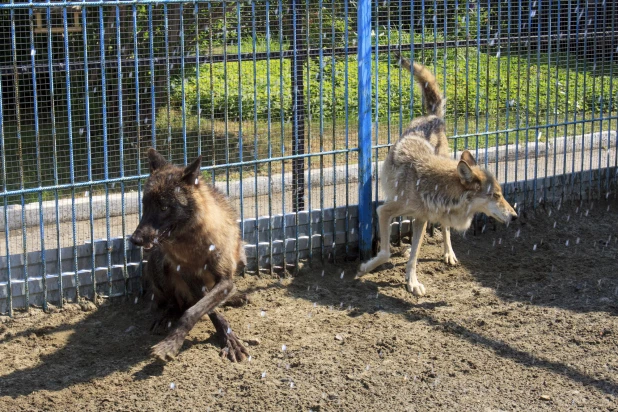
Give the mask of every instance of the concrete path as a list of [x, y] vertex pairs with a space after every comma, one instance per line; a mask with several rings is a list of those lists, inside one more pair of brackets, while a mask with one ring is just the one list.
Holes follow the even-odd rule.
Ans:
[[[539, 146], [539, 156], [535, 158], [536, 145], [528, 146], [528, 160], [525, 159], [525, 147], [516, 148], [512, 146], [507, 159], [504, 148], [488, 153], [487, 168], [498, 176], [500, 182], [514, 182], [533, 181], [536, 175], [538, 178], [593, 170], [604, 170], [617, 164], [616, 151], [616, 136], [614, 131], [608, 139], [597, 139], [597, 143], [590, 148], [584, 147], [576, 139], [575, 152], [565, 153], [560, 148], [562, 144], [547, 148], [543, 142]], [[273, 215], [292, 212], [291, 176], [286, 176], [286, 184], [282, 185], [280, 177], [274, 176], [271, 182], [266, 178], [260, 178], [259, 187], [257, 193], [251, 180], [244, 184], [243, 191], [245, 195], [242, 207], [242, 214], [245, 219], [267, 216], [271, 211]], [[324, 172], [327, 185], [321, 191], [315, 177], [311, 175], [312, 185], [311, 191], [307, 190], [306, 208], [320, 209], [322, 198], [324, 209], [357, 203], [358, 189], [356, 165], [349, 165], [349, 185], [346, 186], [344, 167], [333, 176], [332, 168]], [[44, 248], [51, 249], [83, 244], [91, 239], [91, 230], [87, 212], [85, 218], [83, 213], [75, 225], [75, 237], [70, 219], [56, 227], [54, 218], [44, 226]], [[109, 234], [111, 238], [130, 235], [138, 223], [137, 206], [137, 197], [135, 193], [131, 199], [128, 195], [124, 209], [134, 212], [124, 216], [124, 232], [122, 215], [109, 218]], [[36, 220], [33, 225], [26, 228], [25, 244], [27, 251], [41, 250], [41, 232], [38, 224], [39, 212], [37, 208], [33, 216]], [[8, 241], [10, 254], [22, 253], [24, 248], [24, 239], [21, 228], [17, 224], [17, 228], [9, 231]], [[94, 239], [107, 238], [107, 218], [94, 219]], [[0, 255], [7, 255], [6, 236], [5, 232], [0, 232]], [[240, 213], [240, 199], [232, 193], [233, 200]], [[62, 200], [64, 210], [70, 210], [70, 200]], [[17, 223], [21, 224], [21, 211], [12, 211], [18, 215]], [[480, 164], [485, 165], [484, 157], [480, 155], [478, 160]], [[273, 190], [271, 196], [260, 194], [267, 193], [269, 189]], [[573, 147], [572, 141], [567, 141], [567, 146]], [[119, 203], [112, 206], [118, 210]], [[514, 160], [517, 151], [519, 160]], [[579, 190], [577, 184], [574, 189]]]

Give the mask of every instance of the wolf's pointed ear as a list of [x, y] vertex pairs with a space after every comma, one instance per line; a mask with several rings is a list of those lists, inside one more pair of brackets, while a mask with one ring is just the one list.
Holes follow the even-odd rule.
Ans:
[[186, 184], [197, 184], [200, 174], [200, 169], [202, 158], [201, 154], [200, 156], [185, 168], [183, 172], [182, 179]]
[[148, 155], [150, 168], [150, 172], [151, 174], [158, 169], [166, 165], [167, 163], [166, 159], [159, 153], [153, 148], [148, 149]]
[[467, 150], [464, 150], [464, 151], [461, 156], [461, 159], [459, 160], [465, 161], [468, 165], [472, 167], [477, 165], [477, 164], [474, 158], [471, 153]]
[[475, 176], [470, 166], [466, 161], [462, 160], [459, 161], [457, 168], [457, 172], [460, 178], [462, 184], [468, 184], [473, 182]]

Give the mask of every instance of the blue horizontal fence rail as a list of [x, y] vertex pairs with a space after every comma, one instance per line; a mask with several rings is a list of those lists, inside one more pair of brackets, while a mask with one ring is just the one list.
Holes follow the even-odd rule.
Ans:
[[[145, 152], [152, 145], [176, 164], [185, 164], [201, 153], [204, 177], [229, 195], [237, 208], [251, 270], [274, 272], [295, 267], [300, 259], [327, 261], [369, 256], [375, 229], [373, 215], [381, 197], [378, 174], [384, 157], [410, 119], [421, 114], [420, 100], [410, 74], [401, 70], [392, 54], [396, 49], [435, 72], [447, 100], [447, 124], [454, 157], [466, 147], [505, 184], [505, 193], [522, 208], [551, 200], [603, 196], [616, 184], [617, 111], [618, 6], [613, 2], [511, 0], [506, 2], [415, 1], [355, 2], [282, 0], [239, 3], [196, 0], [138, 0], [130, 1], [12, 1], [0, 3], [0, 34], [7, 40], [0, 45], [0, 208], [0, 313], [36, 306], [62, 305], [64, 301], [138, 293], [142, 253], [126, 242], [141, 213], [141, 184], [148, 174]], [[399, 218], [396, 234], [406, 234], [407, 222]]]

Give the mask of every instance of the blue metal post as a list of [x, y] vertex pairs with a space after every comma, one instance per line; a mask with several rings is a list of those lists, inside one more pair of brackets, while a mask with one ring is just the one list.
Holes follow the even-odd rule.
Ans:
[[358, 138], [359, 152], [358, 157], [359, 171], [359, 204], [358, 209], [359, 231], [359, 251], [361, 260], [365, 260], [370, 257], [372, 241], [372, 212], [371, 201], [372, 197], [371, 176], [371, 167], [372, 157], [371, 144], [372, 140], [371, 125], [372, 104], [371, 75], [371, 0], [359, 0], [358, 7], [358, 75], [359, 117]]

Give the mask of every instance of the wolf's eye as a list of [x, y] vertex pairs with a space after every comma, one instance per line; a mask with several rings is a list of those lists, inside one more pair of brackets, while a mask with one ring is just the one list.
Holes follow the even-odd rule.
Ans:
[[499, 193], [494, 193], [493, 196], [494, 199], [499, 200], [501, 196]]
[[166, 205], [161, 205], [161, 207], [160, 207], [162, 211], [164, 211], [168, 209], [168, 206]]

